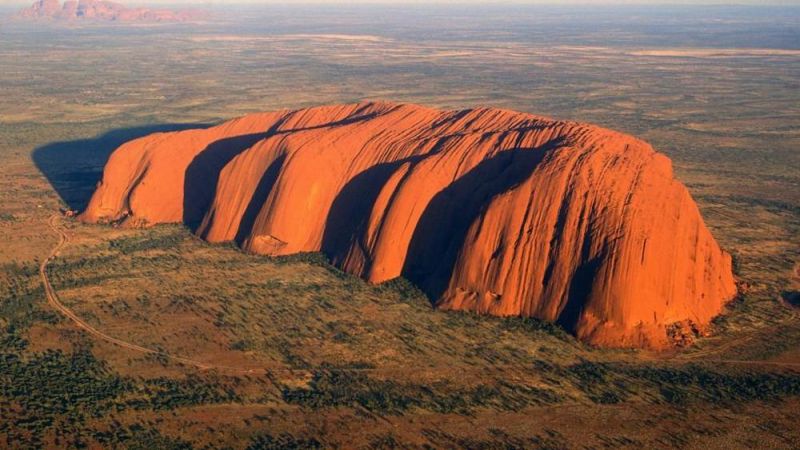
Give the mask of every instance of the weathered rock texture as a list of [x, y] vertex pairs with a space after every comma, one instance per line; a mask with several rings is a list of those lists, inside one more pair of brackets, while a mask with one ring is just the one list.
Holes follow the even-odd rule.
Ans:
[[118, 221], [131, 226], [184, 221], [210, 242], [235, 241], [250, 252], [273, 255], [322, 251], [340, 268], [376, 283], [403, 276], [420, 286], [441, 307], [496, 315], [521, 315], [556, 321], [590, 343], [609, 346], [663, 347], [670, 343], [666, 330], [678, 321], [702, 329], [736, 293], [730, 258], [712, 238], [686, 188], [674, 179], [669, 159], [635, 138], [595, 126], [555, 120], [499, 109], [442, 111], [409, 104], [365, 103], [252, 115], [206, 129], [156, 134], [124, 144], [112, 154], [97, 190], [82, 217], [89, 222]]
[[18, 17], [25, 18], [41, 18], [66, 20], [83, 19], [91, 19], [105, 21], [117, 21], [126, 22], [133, 21], [166, 22], [185, 21], [200, 18], [203, 14], [198, 11], [174, 11], [163, 9], [129, 8], [119, 3], [105, 0], [67, 0], [62, 7], [59, 0], [38, 0], [30, 7], [19, 12]]

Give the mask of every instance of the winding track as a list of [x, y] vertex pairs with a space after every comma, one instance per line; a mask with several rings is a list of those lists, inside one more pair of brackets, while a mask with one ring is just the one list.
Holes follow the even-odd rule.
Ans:
[[[60, 214], [54, 214], [48, 219], [48, 224], [52, 230], [58, 234], [59, 240], [46, 259], [40, 264], [39, 271], [47, 300], [50, 305], [85, 331], [99, 339], [126, 349], [141, 353], [158, 355], [179, 363], [205, 370], [215, 369], [221, 371], [245, 374], [265, 374], [278, 371], [285, 372], [307, 372], [307, 369], [296, 369], [284, 367], [276, 368], [246, 368], [211, 364], [145, 347], [113, 337], [95, 328], [81, 318], [70, 309], [60, 302], [59, 298], [48, 277], [47, 270], [49, 263], [57, 257], [59, 252], [69, 241], [69, 236], [60, 225]], [[791, 368], [800, 368], [800, 363], [750, 360], [718, 359], [714, 360], [702, 359], [677, 359], [661, 361], [683, 364], [695, 362], [715, 363], [737, 365], [754, 365]], [[380, 371], [380, 369], [370, 368], [354, 368], [344, 370], [353, 371]], [[395, 372], [409, 368], [382, 368]], [[423, 368], [414, 368], [413, 371], [418, 372]]]
[[81, 318], [70, 309], [60, 302], [58, 296], [49, 279], [47, 272], [47, 265], [57, 257], [59, 252], [69, 241], [69, 237], [59, 223], [59, 215], [55, 214], [50, 217], [48, 224], [59, 235], [59, 240], [48, 256], [40, 265], [39, 271], [48, 303], [55, 309], [90, 334], [102, 340], [126, 349], [146, 354], [154, 354], [166, 357], [176, 362], [206, 370], [211, 369], [237, 370], [243, 372], [252, 373], [256, 370], [241, 369], [224, 366], [217, 366], [187, 358], [173, 355], [160, 351], [131, 343], [111, 336], [95, 328]]

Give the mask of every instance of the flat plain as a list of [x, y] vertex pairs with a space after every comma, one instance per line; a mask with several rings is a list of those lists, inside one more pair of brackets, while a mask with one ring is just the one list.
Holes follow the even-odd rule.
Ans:
[[[800, 439], [796, 416], [800, 401], [800, 87], [800, 11], [794, 8], [698, 7], [674, 8], [444, 7], [328, 7], [219, 10], [207, 23], [144, 26], [0, 22], [0, 404], [0, 447], [259, 448], [524, 448], [793, 447]], [[244, 254], [233, 246], [205, 244], [180, 225], [127, 230], [57, 219], [70, 238], [46, 270], [61, 302], [96, 330], [155, 352], [119, 347], [83, 330], [48, 304], [38, 268], [59, 240], [48, 221], [60, 208], [83, 208], [110, 152], [124, 141], [156, 131], [205, 126], [246, 113], [382, 98], [448, 108], [493, 106], [594, 123], [636, 135], [672, 158], [677, 177], [687, 184], [714, 236], [735, 258], [741, 294], [715, 323], [713, 333], [672, 352], [596, 349], [582, 344], [554, 325], [530, 319], [485, 317], [432, 310], [428, 299], [403, 279], [374, 287], [335, 269], [316, 253], [274, 259]]]

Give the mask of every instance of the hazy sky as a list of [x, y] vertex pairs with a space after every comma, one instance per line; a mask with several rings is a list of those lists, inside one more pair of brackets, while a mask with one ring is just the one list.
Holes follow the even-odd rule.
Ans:
[[[415, 4], [447, 3], [476, 4], [501, 4], [505, 3], [524, 4], [680, 4], [684, 5], [703, 4], [726, 5], [800, 5], [800, 0], [672, 0], [534, 0], [396, 0], [303, 0], [299, 1], [275, 0], [129, 0], [115, 0], [121, 3], [132, 5], [164, 5], [175, 4], [218, 5], [239, 3], [244, 4], [277, 4], [308, 3], [331, 4], [379, 4], [392, 3]], [[30, 5], [35, 0], [0, 0], [0, 6], [23, 5]]]

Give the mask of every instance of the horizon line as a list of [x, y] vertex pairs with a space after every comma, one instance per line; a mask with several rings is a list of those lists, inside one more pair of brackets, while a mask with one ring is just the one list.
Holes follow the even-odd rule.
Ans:
[[[212, 0], [195, 0], [139, 1], [111, 0], [127, 6], [157, 6], [162, 7], [185, 6], [295, 6], [299, 5], [320, 6], [359, 6], [382, 5], [413, 5], [417, 7], [456, 6], [462, 5], [477, 6], [550, 6], [578, 7], [593, 6], [666, 6], [699, 7], [724, 6], [733, 7], [741, 6], [752, 7], [771, 7], [775, 6], [794, 7], [800, 6], [800, 0], [776, 0], [766, 3], [755, 0], [733, 2], [712, 0], [700, 2], [688, 0], [573, 0], [562, 1], [550, 0], [442, 0], [438, 1], [414, 0], [299, 0], [290, 2], [274, 0], [234, 0], [230, 1]], [[0, 7], [27, 6], [34, 4], [35, 0], [0, 0]]]

